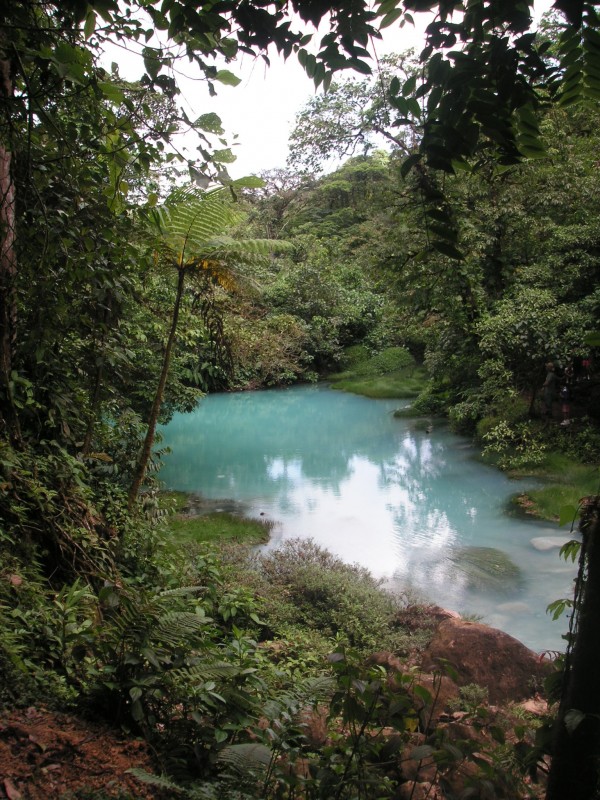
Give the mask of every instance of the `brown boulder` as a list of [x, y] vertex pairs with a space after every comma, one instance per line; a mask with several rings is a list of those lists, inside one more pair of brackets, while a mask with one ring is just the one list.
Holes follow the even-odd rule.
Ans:
[[534, 694], [549, 670], [549, 662], [541, 660], [539, 656], [513, 637], [501, 631], [481, 624], [460, 619], [447, 619], [440, 624], [431, 642], [423, 653], [421, 667], [425, 672], [439, 669], [446, 660], [458, 673], [457, 682], [460, 686], [477, 684], [488, 689], [490, 703], [495, 704], [527, 698]]

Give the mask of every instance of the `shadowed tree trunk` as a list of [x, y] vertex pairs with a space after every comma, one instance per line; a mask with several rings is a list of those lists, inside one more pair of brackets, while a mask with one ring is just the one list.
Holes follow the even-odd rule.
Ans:
[[583, 592], [580, 602], [573, 612], [578, 614], [574, 645], [554, 732], [553, 755], [546, 796], [546, 800], [592, 800], [598, 797], [598, 771], [600, 756], [600, 682], [598, 678], [600, 667], [600, 637], [598, 628], [600, 617], [600, 501], [596, 497], [592, 504], [585, 509], [581, 526], [583, 536], [582, 549]]
[[13, 93], [13, 85], [10, 61], [4, 57], [4, 42], [0, 38], [0, 99], [4, 121], [4, 130], [0, 129], [0, 426], [14, 443], [18, 443], [21, 437], [18, 419], [13, 399], [12, 384], [13, 355], [16, 336], [16, 287], [17, 265], [15, 246], [16, 211], [15, 206], [16, 195], [12, 169], [12, 154], [10, 146], [10, 112], [9, 108]]

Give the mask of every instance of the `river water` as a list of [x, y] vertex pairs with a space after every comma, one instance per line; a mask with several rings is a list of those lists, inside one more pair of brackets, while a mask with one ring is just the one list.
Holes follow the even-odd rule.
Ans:
[[[396, 400], [375, 400], [335, 391], [322, 385], [256, 392], [210, 395], [190, 414], [178, 414], [161, 431], [164, 444], [172, 450], [165, 458], [161, 477], [167, 489], [199, 493], [206, 499], [222, 500], [224, 509], [232, 502], [250, 515], [278, 521], [267, 548], [275, 547], [290, 537], [310, 537], [348, 562], [361, 564], [399, 589], [411, 588], [424, 598], [461, 613], [480, 615], [485, 623], [506, 631], [534, 650], [563, 650], [567, 619], [553, 621], [546, 611], [547, 604], [560, 597], [572, 597], [574, 567], [558, 557], [559, 544], [569, 538], [568, 532], [552, 524], [522, 519], [507, 512], [509, 497], [527, 486], [478, 461], [474, 446], [437, 423], [429, 433], [420, 421], [393, 418], [393, 411], [403, 403]], [[493, 565], [507, 556], [518, 574], [503, 582], [494, 571], [489, 581], [479, 570], [481, 555]], [[475, 572], [467, 567], [475, 557]]]

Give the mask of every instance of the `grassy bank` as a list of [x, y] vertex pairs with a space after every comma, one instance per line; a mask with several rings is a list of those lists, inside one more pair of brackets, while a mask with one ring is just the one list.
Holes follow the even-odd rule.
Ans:
[[512, 470], [509, 475], [516, 478], [534, 477], [542, 480], [545, 485], [518, 495], [515, 499], [516, 504], [526, 512], [538, 518], [555, 522], [560, 520], [567, 524], [570, 516], [567, 509], [578, 509], [582, 498], [599, 493], [600, 473], [598, 467], [581, 463], [561, 453], [551, 452], [545, 458], [542, 464], [526, 471]]
[[377, 399], [392, 398], [404, 399], [417, 397], [423, 389], [428, 379], [425, 369], [417, 365], [412, 356], [406, 349], [399, 347], [388, 348], [375, 355], [370, 355], [368, 350], [362, 346], [353, 346], [346, 351], [340, 372], [327, 376], [333, 388]]
[[204, 543], [215, 542], [237, 542], [251, 545], [264, 543], [268, 540], [274, 524], [272, 521], [251, 519], [239, 514], [228, 511], [210, 510], [210, 506], [204, 507], [185, 492], [162, 492], [161, 497], [161, 506], [166, 513], [165, 522], [165, 530], [168, 541], [176, 546], [188, 542]]

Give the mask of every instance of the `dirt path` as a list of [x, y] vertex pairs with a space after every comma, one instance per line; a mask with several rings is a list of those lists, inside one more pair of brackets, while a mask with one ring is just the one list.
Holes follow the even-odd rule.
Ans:
[[0, 711], [0, 797], [9, 800], [47, 800], [51, 798], [89, 798], [97, 791], [103, 798], [129, 796], [146, 800], [154, 800], [157, 796], [156, 792], [126, 772], [135, 766], [152, 773], [151, 759], [145, 742], [127, 738], [102, 725], [41, 708], [29, 708], [24, 710]]

